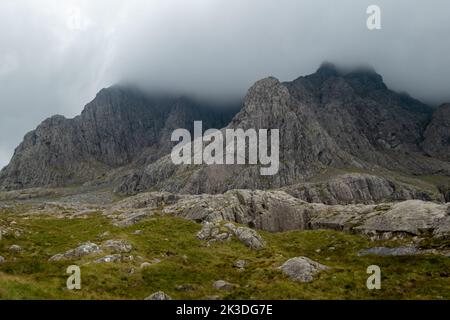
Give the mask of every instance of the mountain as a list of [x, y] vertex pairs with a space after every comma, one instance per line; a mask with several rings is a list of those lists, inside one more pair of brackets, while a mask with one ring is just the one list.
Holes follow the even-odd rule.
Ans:
[[202, 103], [186, 97], [158, 96], [147, 95], [137, 89], [124, 86], [114, 86], [100, 91], [92, 102], [87, 105], [79, 116], [69, 120], [62, 116], [54, 116], [42, 122], [36, 129], [25, 135], [23, 142], [17, 148], [10, 163], [0, 172], [0, 189], [7, 190], [43, 186], [62, 186], [87, 182], [106, 174], [117, 168], [140, 162], [150, 163], [170, 151], [172, 147], [170, 136], [173, 130], [181, 127], [193, 130], [193, 120], [203, 120], [205, 129], [225, 126], [237, 110], [237, 106], [232, 105], [227, 108]]
[[[167, 156], [138, 169], [132, 174], [123, 178], [117, 190], [129, 194], [151, 189], [191, 193], [220, 193], [230, 189], [243, 188], [261, 189], [276, 188], [299, 183], [329, 168], [365, 170], [376, 173], [392, 171], [407, 175], [450, 175], [450, 164], [442, 154], [430, 153], [431, 149], [423, 147], [431, 144], [432, 132], [445, 131], [445, 125], [432, 117], [436, 110], [404, 94], [399, 94], [388, 89], [380, 75], [368, 68], [344, 72], [330, 64], [324, 64], [313, 74], [283, 83], [272, 77], [258, 81], [248, 92], [242, 109], [229, 124], [227, 128], [280, 128], [280, 170], [276, 176], [260, 176], [258, 166], [174, 166]], [[449, 140], [441, 142], [448, 147]], [[442, 153], [450, 154], [441, 147]]]
[[[117, 86], [102, 90], [92, 102], [87, 105], [81, 115], [73, 119], [56, 116], [46, 120], [35, 130], [27, 134], [8, 165], [0, 172], [0, 187], [7, 190], [41, 186], [59, 186], [96, 181], [127, 195], [149, 190], [157, 190], [186, 193], [221, 193], [231, 189], [271, 189], [291, 186], [287, 191], [303, 199], [315, 199], [329, 203], [342, 203], [417, 198], [425, 200], [442, 199], [450, 188], [442, 188], [440, 196], [413, 177], [438, 175], [448, 180], [450, 173], [450, 143], [449, 134], [450, 108], [448, 104], [436, 109], [405, 94], [396, 93], [388, 88], [380, 75], [370, 68], [360, 68], [345, 72], [331, 64], [325, 63], [314, 73], [289, 82], [282, 82], [272, 77], [258, 81], [249, 89], [239, 113], [236, 107], [219, 108], [184, 97], [150, 96], [132, 88]], [[169, 138], [175, 128], [188, 128], [192, 133], [194, 120], [203, 120], [203, 128], [280, 129], [280, 167], [277, 175], [260, 176], [260, 165], [173, 165], [169, 154], [174, 144]], [[335, 175], [327, 177], [327, 172], [351, 173], [356, 171], [365, 175], [346, 175], [341, 179]], [[318, 184], [308, 182], [318, 175], [325, 176]]]
[[434, 114], [431, 122], [428, 126], [424, 134], [425, 139], [422, 143], [422, 148], [426, 151], [428, 155], [446, 161], [450, 161], [450, 104], [444, 104], [438, 108]]

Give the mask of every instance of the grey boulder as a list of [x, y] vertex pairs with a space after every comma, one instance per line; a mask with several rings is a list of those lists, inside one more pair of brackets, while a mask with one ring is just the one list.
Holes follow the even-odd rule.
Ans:
[[287, 276], [293, 280], [299, 282], [309, 282], [313, 281], [315, 276], [321, 271], [331, 269], [326, 266], [312, 260], [306, 257], [295, 257], [285, 262], [279, 269]]
[[172, 298], [168, 295], [163, 292], [164, 291], [159, 291], [152, 294], [146, 298], [144, 299], [147, 300], [172, 300]]

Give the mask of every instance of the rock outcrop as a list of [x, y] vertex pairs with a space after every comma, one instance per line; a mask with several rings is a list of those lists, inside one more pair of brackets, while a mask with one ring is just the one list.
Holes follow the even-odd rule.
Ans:
[[159, 291], [152, 294], [146, 298], [144, 299], [147, 300], [172, 300], [172, 298], [168, 295], [163, 292], [164, 291]]
[[[333, 65], [324, 65], [314, 74], [283, 83], [274, 78], [268, 78], [258, 81], [249, 89], [242, 109], [226, 127], [230, 129], [280, 129], [280, 168], [275, 176], [260, 176], [260, 165], [245, 166], [241, 165], [191, 165], [175, 166], [169, 156], [147, 164], [122, 178], [116, 190], [127, 195], [151, 189], [185, 193], [222, 193], [231, 189], [270, 189], [302, 183], [307, 179], [330, 167], [339, 169], [354, 168], [370, 171], [393, 171], [408, 175], [450, 175], [450, 164], [442, 155], [432, 158], [423, 149], [422, 142], [434, 109], [406, 95], [396, 93], [388, 89], [380, 76], [372, 70], [358, 70], [348, 73], [339, 72]], [[413, 197], [422, 199], [428, 197], [417, 190], [390, 190], [392, 199]], [[363, 195], [362, 201], [383, 198], [388, 190], [374, 190], [371, 194]], [[440, 122], [434, 121], [439, 128], [444, 127]], [[383, 183], [383, 188], [390, 188]], [[353, 195], [358, 191], [352, 190]], [[350, 188], [357, 187], [350, 184]]]
[[423, 149], [427, 152], [427, 154], [433, 157], [447, 161], [450, 161], [450, 102], [449, 104], [445, 104], [439, 107], [433, 115], [432, 122], [428, 125], [424, 134], [425, 138], [422, 144]]
[[279, 269], [287, 276], [293, 280], [299, 282], [309, 282], [313, 281], [315, 276], [321, 271], [327, 270], [331, 268], [326, 266], [312, 260], [306, 257], [295, 257], [285, 262]]
[[266, 246], [265, 242], [259, 234], [255, 230], [245, 227], [238, 227], [231, 223], [217, 223], [205, 222], [203, 225], [201, 230], [197, 233], [197, 238], [201, 240], [207, 240], [209, 243], [217, 241], [226, 241], [230, 240], [234, 237], [248, 247], [256, 250], [264, 248]]
[[391, 201], [396, 201], [416, 199], [427, 201], [444, 201], [444, 194], [435, 186], [430, 185], [426, 187], [424, 182], [421, 182], [422, 187], [414, 186], [410, 184], [399, 182], [392, 178], [388, 178], [373, 175], [356, 173], [344, 174], [328, 178], [322, 182], [301, 183], [286, 187], [281, 189], [297, 198], [311, 203], [340, 204], [359, 204], [357, 203], [370, 204]]
[[213, 287], [217, 290], [229, 291], [234, 289], [238, 286], [236, 285], [223, 280], [218, 280], [213, 283]]
[[114, 86], [100, 91], [92, 102], [86, 106], [80, 116], [70, 119], [60, 116], [51, 117], [40, 124], [36, 129], [25, 135], [23, 142], [18, 146], [10, 163], [0, 172], [0, 188], [7, 190], [46, 186], [61, 186], [95, 180], [117, 168], [132, 164], [149, 163], [170, 152], [172, 147], [171, 134], [174, 129], [183, 128], [193, 131], [193, 120], [202, 120], [205, 130], [212, 127], [223, 127], [238, 109], [234, 105], [227, 109], [212, 106], [183, 97], [153, 96], [147, 95], [134, 88], [119, 86]]
[[[399, 202], [391, 202], [376, 204], [329, 205], [317, 203], [308, 203], [292, 196], [283, 191], [239, 190], [231, 190], [223, 194], [217, 195], [180, 195], [177, 201], [171, 201], [166, 204], [160, 203], [158, 207], [149, 206], [140, 210], [146, 210], [148, 215], [157, 212], [175, 215], [198, 222], [209, 222], [199, 235], [205, 239], [212, 239], [218, 236], [228, 239], [224, 234], [232, 233], [229, 226], [222, 230], [218, 225], [223, 226], [229, 221], [234, 222], [256, 229], [274, 232], [294, 230], [323, 229], [329, 229], [366, 234], [371, 236], [404, 234], [420, 236], [430, 236], [438, 238], [450, 238], [450, 204], [444, 204], [419, 200], [410, 200]], [[123, 211], [115, 211], [112, 215], [107, 209], [106, 214], [113, 219], [119, 219], [128, 220], [128, 215], [133, 215], [132, 205], [134, 196], [123, 201], [128, 204]], [[144, 193], [136, 196], [138, 205], [143, 198], [161, 198], [161, 193]], [[115, 207], [121, 207], [120, 202]]]
[[69, 250], [64, 253], [55, 255], [50, 258], [49, 261], [71, 260], [80, 258], [84, 256], [98, 254], [102, 252], [101, 248], [97, 244], [89, 242], [87, 242], [80, 245], [74, 249]]

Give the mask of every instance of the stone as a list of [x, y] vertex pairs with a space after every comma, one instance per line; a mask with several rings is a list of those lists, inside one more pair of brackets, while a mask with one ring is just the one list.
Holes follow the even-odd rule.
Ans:
[[154, 258], [156, 259], [152, 259], [151, 262], [146, 261], [142, 263], [141, 262], [140, 268], [142, 269], [152, 266], [152, 265], [160, 263], [161, 261], [160, 259]]
[[238, 286], [237, 285], [229, 283], [229, 282], [222, 280], [218, 280], [213, 283], [213, 287], [218, 290], [219, 290], [229, 291], [234, 289]]
[[374, 255], [383, 256], [398, 256], [415, 255], [420, 253], [420, 249], [419, 251], [416, 247], [397, 247], [393, 248], [381, 247], [376, 247], [372, 248], [360, 250], [358, 253], [358, 256]]
[[108, 263], [119, 262], [122, 260], [122, 256], [119, 254], [114, 254], [112, 255], [108, 255], [104, 257], [98, 259], [93, 262], [95, 263]]
[[286, 261], [279, 269], [287, 276], [293, 280], [299, 282], [309, 282], [313, 281], [315, 276], [321, 271], [330, 269], [328, 267], [312, 260], [306, 257], [296, 257]]
[[226, 224], [215, 222], [217, 223], [205, 222], [202, 227], [202, 228], [197, 234], [197, 238], [201, 240], [208, 240], [208, 244], [215, 241], [225, 241], [229, 240], [234, 236], [241, 242], [247, 246], [253, 249], [261, 249], [265, 247], [265, 242], [258, 233], [254, 230], [250, 228], [246, 227], [237, 227], [231, 223], [226, 223]]
[[148, 262], [143, 262], [142, 264], [141, 262], [140, 268], [143, 269], [151, 266], [152, 264]]
[[9, 248], [10, 251], [16, 253], [18, 253], [22, 251], [23, 250], [21, 246], [17, 245], [11, 245]]
[[6, 259], [2, 256], [0, 256], [0, 264], [7, 262], [6, 261]]
[[242, 269], [246, 267], [247, 263], [247, 261], [245, 260], [238, 260], [234, 262], [233, 265], [234, 268]]
[[176, 286], [175, 290], [185, 292], [194, 290], [194, 287], [192, 285], [188, 284], [183, 284], [185, 285], [180, 285]]
[[146, 298], [144, 299], [147, 300], [172, 300], [172, 298], [168, 295], [162, 291], [159, 291], [152, 294]]
[[265, 247], [266, 246], [265, 242], [261, 237], [255, 230], [245, 227], [238, 227], [235, 231], [235, 235], [238, 239], [240, 241], [246, 245], [247, 246], [253, 249], [261, 249]]
[[103, 244], [101, 245], [102, 249], [110, 251], [116, 253], [129, 253], [132, 249], [132, 245], [127, 242], [123, 240], [108, 240]]
[[48, 260], [50, 261], [55, 261], [72, 259], [76, 259], [89, 255], [98, 254], [102, 253], [101, 247], [94, 243], [92, 243], [88, 241], [88, 242], [82, 244], [77, 247], [77, 248], [69, 250], [66, 252], [62, 254], [57, 254], [53, 256]]
[[213, 237], [214, 232], [216, 232], [214, 230], [219, 228], [214, 224], [209, 222], [205, 222], [202, 226], [201, 230], [197, 233], [197, 238], [200, 240], [207, 240]]

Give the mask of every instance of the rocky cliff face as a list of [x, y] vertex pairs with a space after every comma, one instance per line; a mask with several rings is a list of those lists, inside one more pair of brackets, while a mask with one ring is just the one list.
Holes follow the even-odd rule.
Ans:
[[[46, 120], [34, 131], [26, 135], [24, 141], [17, 149], [11, 163], [0, 173], [0, 187], [5, 190], [39, 186], [57, 186], [89, 181], [106, 175], [105, 181], [123, 194], [132, 194], [149, 190], [157, 190], [186, 193], [220, 193], [233, 189], [271, 189], [293, 186], [285, 190], [302, 199], [313, 202], [339, 203], [369, 203], [387, 200], [405, 200], [413, 198], [432, 200], [449, 197], [448, 184], [439, 185], [442, 195], [426, 192], [415, 187], [397, 183], [394, 179], [377, 178], [378, 172], [395, 172], [405, 175], [431, 175], [450, 176], [449, 104], [436, 110], [406, 95], [396, 93], [388, 89], [380, 75], [369, 69], [360, 69], [344, 73], [331, 64], [324, 64], [313, 74], [283, 83], [272, 77], [258, 81], [250, 88], [240, 111], [232, 119], [233, 111], [220, 111], [186, 98], [150, 97], [130, 88], [116, 87], [102, 90], [77, 118], [71, 119], [56, 116]], [[275, 176], [260, 176], [260, 165], [185, 165], [177, 166], [172, 163], [169, 154], [173, 146], [170, 137], [173, 130], [179, 128], [193, 129], [193, 120], [203, 120], [203, 128], [280, 129], [280, 169]], [[374, 173], [364, 177], [347, 176], [321, 184], [305, 184], [306, 180], [330, 168], [336, 168], [345, 172], [349, 169]]]
[[415, 186], [410, 183], [402, 183], [393, 178], [356, 173], [351, 173], [334, 176], [320, 182], [309, 182], [292, 185], [282, 188], [282, 190], [295, 197], [310, 203], [321, 203], [333, 205], [359, 204], [357, 203], [370, 204], [391, 201], [396, 201], [416, 199], [427, 201], [444, 201], [444, 194], [435, 187], [431, 186]]
[[[412, 175], [428, 175], [437, 174], [450, 175], [450, 164], [443, 156], [429, 157], [423, 149], [425, 130], [431, 137], [430, 129], [426, 130], [434, 109], [406, 95], [393, 92], [386, 87], [380, 75], [369, 69], [362, 69], [347, 73], [340, 72], [333, 65], [325, 64], [315, 73], [283, 84], [274, 78], [267, 78], [257, 82], [248, 92], [242, 109], [233, 119], [227, 128], [272, 128], [280, 130], [280, 169], [277, 175], [261, 177], [258, 166], [174, 166], [167, 157], [147, 165], [122, 179], [117, 190], [130, 194], [153, 188], [174, 192], [197, 193], [219, 193], [236, 188], [251, 188], [255, 189], [276, 188], [299, 183], [326, 168], [356, 168], [376, 171], [381, 168]], [[441, 129], [444, 125], [433, 120], [431, 125]]]
[[431, 122], [428, 126], [424, 134], [425, 138], [422, 144], [423, 149], [432, 157], [447, 161], [450, 161], [450, 104], [444, 104], [438, 108], [434, 114]]
[[40, 186], [60, 186], [92, 180], [116, 168], [138, 162], [150, 163], [171, 151], [170, 135], [175, 128], [193, 129], [193, 120], [203, 120], [205, 129], [224, 126], [231, 118], [237, 108], [233, 106], [229, 109], [217, 109], [186, 98], [169, 97], [165, 96], [153, 97], [144, 94], [136, 89], [125, 87], [115, 86], [99, 92], [94, 100], [86, 106], [81, 115], [69, 120], [61, 116], [55, 116], [46, 120], [33, 131], [26, 135], [23, 142], [19, 145], [9, 165], [0, 172], [0, 188], [5, 189], [16, 189]]
[[231, 190], [222, 194], [214, 195], [205, 194], [199, 195], [178, 195], [167, 193], [142, 193], [133, 197], [129, 197], [107, 209], [105, 213], [108, 217], [115, 219], [117, 225], [126, 226], [134, 224], [146, 217], [153, 216], [155, 212], [174, 215], [198, 222], [233, 221], [254, 228], [274, 232], [281, 232], [293, 230], [330, 229], [365, 234], [385, 239], [396, 236], [410, 235], [427, 237], [431, 236], [441, 239], [448, 239], [450, 235], [450, 204], [440, 204], [428, 201], [412, 200], [393, 203], [344, 205], [330, 205], [315, 203], [307, 203], [282, 191], [242, 190]]

